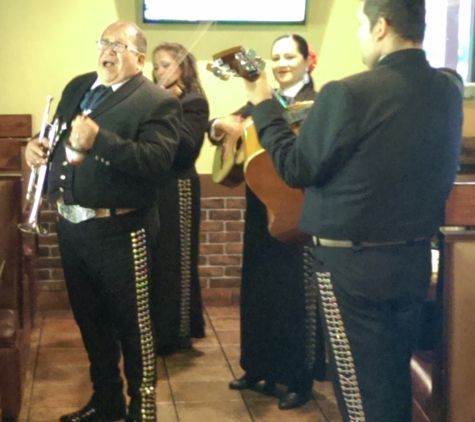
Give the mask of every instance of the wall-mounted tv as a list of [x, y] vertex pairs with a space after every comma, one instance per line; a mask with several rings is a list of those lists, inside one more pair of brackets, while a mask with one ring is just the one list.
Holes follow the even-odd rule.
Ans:
[[188, 23], [207, 22], [247, 24], [304, 24], [306, 20], [307, 6], [307, 0], [291, 0], [291, 7], [284, 7], [275, 0], [240, 0], [236, 2], [230, 2], [226, 0], [143, 0], [143, 22], [148, 23]]

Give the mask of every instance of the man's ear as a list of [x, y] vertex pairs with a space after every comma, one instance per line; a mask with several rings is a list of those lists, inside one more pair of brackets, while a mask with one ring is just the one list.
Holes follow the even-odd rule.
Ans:
[[138, 56], [138, 66], [141, 70], [144, 67], [145, 63], [146, 55], [143, 53], [139, 53]]
[[383, 39], [388, 33], [390, 29], [389, 23], [388, 23], [387, 19], [383, 17], [379, 17], [377, 21], [373, 27], [373, 35], [376, 36], [376, 39], [379, 40]]

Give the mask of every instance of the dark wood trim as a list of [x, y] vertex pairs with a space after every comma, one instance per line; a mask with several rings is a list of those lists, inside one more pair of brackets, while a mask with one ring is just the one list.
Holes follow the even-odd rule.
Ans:
[[12, 137], [17, 138], [23, 138], [32, 136], [32, 115], [0, 115], [0, 138]]
[[22, 159], [21, 144], [18, 139], [12, 138], [0, 138], [0, 170], [11, 171], [21, 170]]
[[8, 172], [0, 171], [0, 179], [5, 180], [11, 180], [20, 179], [23, 177], [21, 172], [19, 171], [14, 171]]
[[4, 280], [3, 273], [3, 272], [5, 265], [5, 260], [3, 260], [0, 265], [0, 288]]
[[473, 175], [467, 175], [464, 177], [459, 176], [456, 181], [450, 194], [446, 204], [445, 217], [445, 226], [475, 226], [475, 179]]

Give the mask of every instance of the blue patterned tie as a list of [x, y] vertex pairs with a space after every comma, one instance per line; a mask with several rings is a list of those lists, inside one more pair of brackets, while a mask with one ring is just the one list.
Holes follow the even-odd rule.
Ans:
[[108, 93], [112, 92], [112, 89], [103, 85], [99, 85], [93, 89], [88, 91], [85, 95], [83, 99], [80, 104], [81, 111], [87, 110], [91, 111], [95, 109], [100, 102], [108, 95]]

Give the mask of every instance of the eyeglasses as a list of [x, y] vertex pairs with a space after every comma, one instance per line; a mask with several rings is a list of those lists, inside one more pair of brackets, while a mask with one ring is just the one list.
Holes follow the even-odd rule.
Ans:
[[102, 39], [98, 41], [97, 40], [96, 45], [99, 50], [107, 50], [110, 46], [114, 52], [118, 53], [122, 53], [128, 50], [139, 54], [140, 52], [136, 49], [135, 48], [119, 42], [110, 42], [106, 40]]

